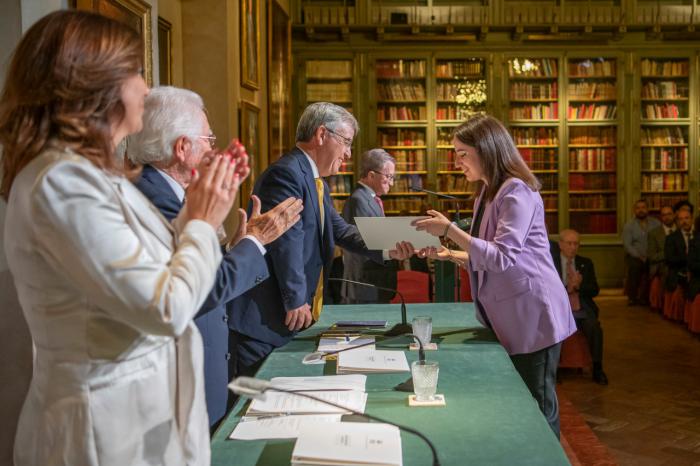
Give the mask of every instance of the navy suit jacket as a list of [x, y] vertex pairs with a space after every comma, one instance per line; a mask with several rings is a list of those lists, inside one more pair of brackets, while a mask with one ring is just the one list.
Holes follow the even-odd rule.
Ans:
[[[266, 262], [255, 243], [248, 239], [243, 239], [225, 254], [217, 272], [215, 284], [194, 320], [202, 336], [204, 347], [204, 366], [206, 401], [210, 424], [214, 424], [226, 414], [227, 400], [229, 395], [227, 386], [233, 369], [228, 342], [229, 338], [228, 317], [226, 305], [237, 297], [266, 279], [269, 275]], [[134, 184], [158, 208], [168, 221], [172, 221], [183, 207], [177, 196], [163, 176], [153, 167], [145, 165], [139, 180]]]
[[[666, 236], [664, 251], [665, 261], [668, 267], [668, 273], [666, 277], [665, 289], [668, 291], [674, 291], [679, 285], [683, 286], [687, 286], [688, 256], [686, 252], [686, 246], [682, 231], [679, 229]], [[693, 242], [690, 239], [689, 244]]]
[[[582, 280], [579, 289], [579, 300], [583, 309], [592, 311], [597, 318], [599, 313], [599, 309], [593, 298], [597, 296], [600, 290], [598, 285], [592, 260], [582, 256], [576, 255], [574, 261], [576, 271], [581, 274]], [[558, 247], [556, 254], [552, 256], [555, 267], [561, 278], [562, 272], [561, 255]]]
[[324, 228], [322, 234], [318, 196], [311, 165], [302, 151], [297, 147], [269, 166], [261, 175], [254, 186], [254, 193], [260, 198], [263, 213], [289, 197], [301, 198], [304, 206], [300, 220], [283, 235], [267, 246], [268, 252], [266, 258], [270, 272], [270, 278], [237, 299], [234, 304], [236, 311], [231, 314], [230, 327], [237, 332], [275, 347], [284, 346], [296, 333], [289, 330], [284, 323], [287, 311], [312, 303], [322, 268], [325, 282], [329, 276], [335, 244], [351, 251], [367, 255], [378, 263], [383, 263], [382, 251], [369, 251], [356, 227], [345, 222], [333, 206], [328, 187], [324, 180]]

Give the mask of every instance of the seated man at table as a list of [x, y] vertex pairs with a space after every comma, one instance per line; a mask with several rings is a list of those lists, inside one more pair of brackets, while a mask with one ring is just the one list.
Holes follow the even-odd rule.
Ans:
[[[559, 254], [553, 254], [554, 265], [562, 278], [568, 292], [574, 317], [577, 327], [584, 335], [588, 343], [593, 363], [593, 380], [600, 385], [608, 385], [608, 379], [603, 369], [602, 363], [603, 347], [603, 331], [598, 319], [599, 309], [593, 298], [598, 295], [599, 291], [593, 263], [590, 259], [577, 254], [580, 244], [578, 231], [570, 229], [560, 231], [559, 248]], [[551, 251], [557, 251], [553, 247]]]

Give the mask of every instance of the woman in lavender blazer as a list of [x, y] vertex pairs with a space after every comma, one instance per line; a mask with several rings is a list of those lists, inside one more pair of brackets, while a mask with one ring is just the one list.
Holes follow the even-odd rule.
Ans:
[[[475, 204], [475, 215], [470, 234], [462, 231], [437, 211], [427, 211], [432, 218], [416, 222], [417, 229], [449, 238], [467, 252], [469, 270], [477, 317], [484, 325], [492, 329], [509, 354], [516, 369], [538, 403], [553, 431], [559, 436], [558, 404], [555, 391], [556, 373], [562, 341], [577, 330], [567, 293], [552, 262], [545, 223], [543, 202], [539, 192], [540, 184], [524, 162], [505, 127], [492, 116], [477, 115], [455, 129], [453, 141], [456, 153], [456, 166], [464, 172], [468, 181], [476, 183], [479, 194]], [[421, 251], [419, 255], [442, 259], [448, 255], [430, 248]]]

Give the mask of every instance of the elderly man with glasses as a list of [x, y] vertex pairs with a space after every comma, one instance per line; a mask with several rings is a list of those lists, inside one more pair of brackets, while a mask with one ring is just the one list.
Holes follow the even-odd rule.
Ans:
[[378, 264], [384, 264], [385, 260], [406, 258], [413, 254], [413, 247], [407, 243], [397, 244], [397, 249], [390, 251], [369, 251], [356, 227], [347, 223], [334, 209], [328, 186], [322, 177], [337, 174], [345, 160], [351, 157], [352, 141], [358, 130], [357, 120], [346, 110], [334, 104], [321, 102], [309, 105], [302, 114], [296, 130], [296, 147], [267, 168], [259, 177], [253, 191], [260, 197], [264, 212], [289, 196], [302, 199], [304, 204], [301, 220], [269, 247], [269, 253], [266, 257], [271, 271], [270, 278], [235, 301], [236, 310], [230, 323], [236, 343], [239, 376], [253, 374], [266, 355], [276, 348], [285, 344], [300, 330], [309, 326], [318, 319], [322, 308], [323, 289], [329, 275], [335, 245], [370, 258]]
[[[195, 318], [195, 322], [203, 337], [205, 362], [204, 366], [206, 401], [210, 424], [213, 429], [223, 417], [230, 402], [227, 386], [235, 367], [235, 355], [229, 351], [228, 305], [238, 296], [267, 279], [269, 272], [264, 256], [266, 252], [265, 246], [276, 239], [298, 220], [302, 205], [300, 200], [291, 198], [283, 201], [264, 215], [259, 214], [259, 200], [248, 223], [244, 211], [240, 211], [240, 226], [232, 247], [225, 253], [213, 288]], [[144, 103], [143, 128], [141, 132], [129, 137], [127, 153], [132, 162], [144, 165], [141, 177], [134, 183], [168, 220], [172, 221], [183, 207], [186, 191], [193, 175], [193, 170], [205, 156], [213, 155], [216, 137], [212, 134], [201, 97], [194, 92], [173, 87], [158, 87], [151, 90]]]
[[[396, 160], [382, 148], [368, 150], [362, 157], [360, 179], [356, 188], [346, 201], [343, 208], [343, 217], [348, 223], [355, 224], [355, 217], [385, 217], [385, 212], [381, 197], [389, 192], [394, 183]], [[356, 281], [365, 282], [387, 288], [395, 289], [397, 285], [397, 275], [398, 265], [396, 261], [391, 261], [385, 266], [379, 264], [362, 255], [344, 249], [343, 254], [343, 278]], [[365, 286], [359, 286], [344, 282], [341, 289], [342, 303], [353, 304], [390, 303], [394, 293], [388, 292]]]

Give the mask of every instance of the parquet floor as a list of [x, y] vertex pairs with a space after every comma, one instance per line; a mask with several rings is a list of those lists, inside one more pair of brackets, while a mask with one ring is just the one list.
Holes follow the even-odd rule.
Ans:
[[580, 374], [570, 371], [562, 373], [559, 389], [573, 404], [620, 465], [638, 466], [655, 465], [700, 465], [700, 338], [689, 333], [682, 325], [668, 321], [644, 307], [627, 307], [626, 298], [614, 296], [596, 299], [602, 311], [600, 317], [604, 332], [604, 368], [611, 383], [607, 386], [600, 386], [592, 382], [589, 373]]

